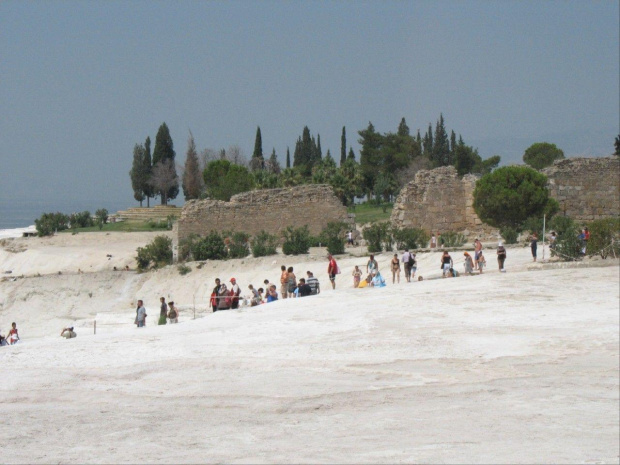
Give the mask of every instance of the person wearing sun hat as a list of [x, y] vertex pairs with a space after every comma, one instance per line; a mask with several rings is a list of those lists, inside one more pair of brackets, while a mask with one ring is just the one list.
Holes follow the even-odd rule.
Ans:
[[239, 306], [239, 296], [241, 291], [240, 288], [236, 282], [236, 280], [234, 277], [230, 278], [231, 288], [230, 292], [231, 298], [231, 308], [236, 310]]

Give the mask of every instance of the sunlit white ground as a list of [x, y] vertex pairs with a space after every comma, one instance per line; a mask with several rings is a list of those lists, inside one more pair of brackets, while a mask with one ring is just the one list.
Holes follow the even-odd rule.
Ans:
[[[439, 279], [439, 253], [418, 256], [423, 282], [391, 284], [382, 289], [351, 289], [351, 267], [365, 264], [365, 257], [341, 258], [337, 291], [328, 290], [324, 252], [315, 249], [310, 256], [235, 260], [203, 266], [182, 277], [174, 266], [147, 275], [110, 270], [130, 263], [136, 247], [150, 241], [150, 234], [94, 234], [18, 240], [0, 252], [1, 277], [26, 277], [0, 282], [0, 327], [5, 335], [12, 320], [17, 322], [23, 343], [0, 349], [0, 409], [4, 425], [0, 432], [3, 461], [51, 463], [221, 462], [244, 463], [368, 463], [421, 462], [444, 463], [619, 463], [619, 266], [603, 267], [533, 270], [528, 248], [508, 248], [507, 274], [497, 272], [493, 250], [487, 249], [488, 270], [481, 276]], [[208, 314], [204, 309], [215, 278], [236, 277], [245, 289], [251, 281], [257, 288], [265, 278], [277, 283], [280, 264], [293, 265], [300, 276], [309, 268], [320, 278], [324, 292], [318, 296], [278, 302], [254, 308]], [[159, 295], [175, 300], [182, 308], [180, 325], [154, 326]], [[138, 330], [132, 325], [137, 297], [145, 300], [149, 314], [147, 328]], [[74, 323], [79, 337], [68, 341], [58, 337], [62, 326]], [[386, 271], [390, 255], [382, 254], [379, 266]], [[462, 271], [461, 252], [453, 254]], [[101, 324], [93, 336], [94, 318]]]

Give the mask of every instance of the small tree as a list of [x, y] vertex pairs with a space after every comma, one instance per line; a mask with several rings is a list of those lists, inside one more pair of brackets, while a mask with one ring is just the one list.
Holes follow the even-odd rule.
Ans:
[[608, 218], [593, 221], [588, 226], [590, 237], [586, 251], [588, 255], [599, 255], [604, 259], [611, 255], [612, 256], [620, 257], [620, 218]]
[[256, 257], [275, 255], [277, 252], [276, 248], [278, 239], [275, 235], [272, 235], [263, 230], [254, 236], [251, 242], [251, 248], [253, 256]]
[[391, 230], [397, 249], [402, 250], [407, 249], [412, 250], [423, 247], [429, 242], [429, 236], [424, 230], [415, 228], [402, 228], [400, 229], [396, 228]]
[[217, 160], [209, 163], [203, 173], [207, 193], [210, 198], [220, 200], [229, 201], [232, 195], [251, 190], [254, 186], [254, 179], [252, 175], [246, 167], [230, 163], [228, 160]]
[[546, 143], [545, 141], [540, 143], [536, 143], [530, 146], [525, 152], [523, 156], [523, 160], [525, 163], [538, 170], [542, 169], [553, 164], [555, 160], [564, 158], [564, 154], [562, 150], [558, 148], [555, 144]]
[[391, 250], [392, 240], [389, 222], [382, 222], [380, 223], [373, 223], [364, 229], [362, 235], [367, 244], [368, 252], [371, 253], [380, 252], [384, 249], [387, 250]]
[[215, 231], [211, 231], [207, 236], [195, 242], [192, 247], [191, 252], [195, 260], [205, 260], [210, 259], [221, 260], [227, 258], [227, 252], [224, 240], [220, 234]]
[[284, 239], [282, 250], [285, 255], [296, 255], [308, 253], [310, 246], [310, 234], [307, 226], [294, 229], [291, 225], [282, 232]]
[[188, 146], [186, 156], [185, 166], [182, 179], [182, 184], [185, 200], [196, 199], [200, 198], [203, 188], [204, 183], [200, 168], [194, 139], [190, 130], [188, 141]]
[[57, 231], [66, 230], [69, 220], [68, 216], [59, 212], [54, 213], [43, 213], [40, 218], [35, 220], [35, 224], [38, 236], [48, 236], [52, 235]]
[[172, 241], [169, 237], [163, 236], [156, 236], [152, 242], [143, 247], [139, 247], [137, 250], [136, 262], [139, 270], [147, 270], [150, 266], [156, 268], [170, 264], [172, 260]]
[[95, 214], [96, 218], [96, 222], [100, 230], [102, 229], [104, 224], [106, 224], [108, 217], [108, 210], [104, 208], [103, 208], [96, 210]]
[[225, 243], [228, 242], [228, 258], [244, 258], [250, 254], [249, 245], [249, 241], [250, 235], [244, 232], [225, 232], [223, 234]]
[[581, 256], [582, 243], [578, 236], [579, 236], [579, 230], [575, 227], [571, 227], [562, 234], [557, 237], [553, 251], [562, 261], [569, 261], [578, 260]]
[[320, 241], [325, 244], [329, 253], [333, 255], [342, 254], [345, 252], [345, 239], [344, 232], [348, 229], [346, 224], [342, 222], [329, 222], [325, 228], [324, 227], [320, 235]]
[[547, 180], [546, 176], [528, 167], [518, 166], [500, 167], [491, 173], [485, 175], [477, 181], [474, 193], [474, 208], [481, 220], [493, 226], [501, 228], [508, 226], [519, 229], [526, 219], [533, 216], [541, 217], [545, 213], [549, 219], [559, 208], [557, 201], [551, 198], [546, 186]]

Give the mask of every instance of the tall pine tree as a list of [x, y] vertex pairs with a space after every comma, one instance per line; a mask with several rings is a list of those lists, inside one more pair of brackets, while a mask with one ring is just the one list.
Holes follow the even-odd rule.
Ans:
[[156, 194], [149, 181], [152, 174], [153, 165], [152, 161], [151, 150], [151, 140], [149, 136], [147, 136], [144, 146], [144, 156], [142, 164], [143, 176], [144, 183], [143, 187], [143, 191], [146, 197], [147, 203], [147, 208], [150, 207], [150, 198], [154, 198]]
[[448, 135], [445, 126], [443, 116], [441, 113], [440, 118], [436, 124], [434, 142], [432, 154], [433, 166], [446, 166], [454, 164], [450, 152], [450, 147]]
[[[176, 154], [174, 150], [173, 143], [169, 130], [165, 122], [160, 127], [156, 136], [155, 145], [153, 152], [153, 170], [159, 164], [167, 163], [170, 165], [167, 169], [176, 175], [175, 158]], [[163, 205], [167, 204], [167, 199], [175, 199], [179, 192], [178, 180], [167, 188], [166, 192], [158, 192], [161, 198], [161, 204]]]
[[201, 197], [204, 180], [199, 165], [198, 156], [193, 135], [190, 130], [188, 141], [188, 148], [187, 148], [185, 165], [182, 180], [182, 186], [185, 200], [197, 199]]
[[342, 129], [341, 140], [340, 163], [340, 167], [341, 166], [345, 163], [347, 155], [346, 148], [346, 129], [344, 125]]
[[140, 206], [142, 207], [142, 203], [145, 198], [144, 187], [145, 182], [144, 175], [143, 165], [145, 150], [143, 145], [135, 144], [133, 151], [133, 158], [132, 167], [129, 173], [134, 194], [134, 199], [140, 202]]
[[290, 151], [288, 146], [287, 145], [286, 162], [286, 169], [291, 168]]

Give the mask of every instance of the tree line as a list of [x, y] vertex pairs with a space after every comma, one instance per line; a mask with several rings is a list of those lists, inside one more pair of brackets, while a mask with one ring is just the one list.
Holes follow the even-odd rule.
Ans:
[[[358, 160], [351, 146], [347, 145], [346, 127], [342, 126], [340, 153], [337, 161], [329, 149], [323, 154], [320, 134], [313, 135], [306, 125], [295, 142], [293, 154], [287, 147], [284, 168], [280, 163], [274, 147], [268, 157], [264, 156], [261, 129], [257, 127], [253, 152], [249, 162], [238, 145], [219, 150], [205, 149], [198, 154], [193, 135], [189, 133], [184, 167], [175, 164], [176, 155], [168, 127], [164, 122], [158, 130], [152, 155], [150, 136], [141, 144], [135, 144], [130, 175], [135, 200], [149, 204], [151, 198], [160, 197], [162, 206], [176, 198], [182, 188], [185, 200], [204, 198], [229, 200], [232, 195], [254, 189], [286, 187], [310, 183], [331, 185], [344, 205], [351, 205], [355, 198], [365, 196], [369, 199], [389, 202], [407, 182], [411, 180], [417, 171], [444, 166], [454, 166], [460, 176], [471, 173], [482, 175], [492, 172], [499, 165], [500, 156], [496, 155], [483, 160], [475, 148], [466, 144], [461, 135], [447, 130], [441, 113], [434, 127], [430, 123], [425, 133], [412, 135], [404, 117], [394, 132], [379, 133], [370, 121], [366, 128], [357, 132], [360, 151]], [[563, 152], [553, 144], [542, 142], [534, 144], [525, 151], [523, 158], [525, 163], [538, 170], [564, 157]], [[620, 150], [620, 135], [615, 142], [616, 155]], [[176, 170], [183, 172], [180, 181]]]

